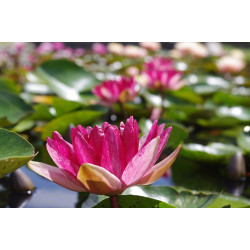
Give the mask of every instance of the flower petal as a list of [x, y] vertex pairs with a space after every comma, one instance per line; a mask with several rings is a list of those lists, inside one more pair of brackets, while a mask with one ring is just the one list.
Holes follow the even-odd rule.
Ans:
[[38, 174], [59, 185], [70, 190], [78, 192], [87, 192], [87, 191], [76, 178], [76, 182], [72, 181], [62, 170], [56, 167], [51, 166], [43, 163], [33, 161], [29, 161], [31, 162], [28, 162], [28, 167], [32, 170]]
[[74, 137], [72, 142], [73, 144], [73, 145], [77, 159], [78, 159], [79, 165], [83, 165], [81, 164], [86, 163], [99, 164], [98, 159], [93, 148], [91, 146], [86, 140], [80, 132], [78, 131]]
[[77, 176], [78, 180], [92, 193], [102, 195], [109, 195], [113, 194], [117, 192], [121, 189], [121, 183], [119, 179], [114, 175], [102, 167], [91, 164], [86, 163], [81, 166]]
[[139, 142], [139, 146], [140, 144], [139, 148], [141, 148], [146, 145], [153, 139], [157, 136], [157, 132], [158, 128], [157, 123], [158, 125], [158, 120], [155, 120], [148, 134], [142, 136]]
[[89, 138], [89, 142], [95, 151], [96, 154], [100, 159], [102, 155], [102, 148], [103, 144], [104, 134], [103, 130], [100, 127], [96, 126], [95, 125], [91, 132]]
[[103, 149], [102, 151], [103, 153], [100, 165], [119, 178], [121, 176], [126, 164], [123, 145], [120, 137], [120, 133], [117, 127], [112, 125], [111, 125], [107, 127], [106, 126], [103, 144]]
[[124, 148], [124, 149], [126, 161], [128, 164], [136, 154], [138, 152], [139, 140], [139, 128], [137, 122], [133, 119], [132, 115], [126, 122], [125, 126], [122, 124], [121, 123], [122, 132], [121, 136]]
[[77, 171], [78, 173], [78, 164], [72, 161], [72, 158], [65, 157], [61, 154], [60, 147], [57, 147], [57, 146], [53, 140], [49, 138], [47, 138], [47, 142], [46, 147], [48, 151], [49, 154], [57, 166], [61, 169], [70, 177], [74, 180], [74, 176], [75, 178]]
[[179, 145], [175, 151], [170, 155], [166, 158], [157, 164], [153, 166], [149, 172], [150, 173], [146, 173], [140, 181], [135, 184], [140, 185], [147, 185], [151, 184], [157, 180], [169, 169], [176, 159], [181, 149], [181, 145]]
[[152, 161], [154, 160], [160, 140], [160, 137], [156, 137], [156, 138], [149, 142], [146, 146], [142, 147], [139, 151], [129, 163], [125, 169], [122, 176], [122, 179], [126, 186], [130, 186], [139, 181], [144, 175], [152, 165]]
[[168, 127], [167, 129], [157, 136], [160, 136], [160, 141], [157, 152], [155, 159], [154, 158], [155, 162], [154, 163], [156, 162], [164, 149], [165, 146], [168, 140], [170, 134], [172, 130], [172, 127]]

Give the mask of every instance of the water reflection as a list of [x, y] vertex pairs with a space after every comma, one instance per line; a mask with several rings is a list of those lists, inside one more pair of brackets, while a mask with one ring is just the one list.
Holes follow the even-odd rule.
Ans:
[[32, 197], [30, 199], [24, 207], [31, 208], [36, 208], [34, 207], [43, 208], [73, 208], [77, 202], [77, 193], [66, 189], [61, 187], [58, 185], [42, 177], [31, 171], [26, 167], [21, 168], [32, 180], [36, 188], [36, 189], [33, 193]]

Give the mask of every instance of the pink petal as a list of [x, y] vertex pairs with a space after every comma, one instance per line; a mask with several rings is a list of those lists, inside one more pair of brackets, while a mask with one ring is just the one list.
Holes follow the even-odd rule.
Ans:
[[75, 136], [73, 141], [72, 141], [75, 153], [79, 163], [79, 165], [83, 165], [81, 164], [86, 163], [99, 164], [98, 159], [93, 148], [91, 146], [85, 139], [82, 134], [78, 133], [80, 132], [78, 131]]
[[158, 128], [157, 123], [158, 125], [158, 120], [155, 120], [148, 134], [141, 137], [140, 142], [139, 141], [140, 148], [146, 145], [153, 139], [157, 136], [157, 132]]
[[76, 182], [73, 181], [66, 175], [64, 173], [61, 169], [43, 163], [32, 161], [31, 160], [28, 164], [28, 167], [32, 170], [38, 174], [59, 185], [70, 190], [78, 192], [87, 192], [87, 191], [81, 183], [80, 184], [78, 180], [76, 180]]
[[117, 127], [115, 126], [109, 125], [105, 130], [105, 132], [103, 144], [103, 149], [102, 151], [103, 153], [101, 161], [101, 166], [103, 167], [115, 175], [116, 175], [119, 179], [126, 165], [123, 145], [120, 137], [120, 133]]
[[65, 172], [68, 176], [74, 180], [79, 168], [77, 164], [70, 159], [72, 158], [65, 157], [61, 154], [60, 150], [60, 146], [58, 149], [57, 147], [54, 142], [54, 141], [49, 138], [47, 138], [47, 142], [46, 147], [49, 154], [57, 166]]
[[91, 164], [83, 164], [80, 168], [80, 169], [77, 176], [78, 180], [92, 193], [102, 195], [107, 195], [118, 194], [121, 188], [121, 183], [119, 179], [114, 175], [102, 167]]
[[160, 137], [160, 141], [156, 156], [154, 160], [154, 164], [155, 163], [161, 154], [165, 147], [167, 142], [172, 129], [172, 127], [169, 127], [159, 135]]
[[150, 171], [144, 175], [142, 179], [141, 179], [135, 184], [138, 185], [147, 185], [151, 184], [157, 180], [164, 175], [167, 170], [169, 169], [176, 159], [178, 155], [181, 148], [181, 145], [179, 145], [177, 149], [170, 155], [162, 161], [152, 167]]
[[90, 134], [89, 138], [89, 142], [95, 151], [96, 154], [100, 159], [102, 155], [103, 140], [104, 138], [104, 133], [102, 129], [97, 126], [94, 126], [94, 127]]
[[126, 186], [130, 186], [139, 181], [144, 175], [152, 165], [152, 161], [154, 160], [160, 140], [160, 137], [156, 137], [156, 138], [149, 142], [146, 146], [142, 147], [139, 151], [129, 163], [125, 169], [122, 176], [122, 179]]
[[126, 122], [126, 125], [125, 125], [121, 136], [124, 148], [126, 162], [129, 163], [138, 151], [139, 141], [139, 128], [137, 122], [132, 118], [134, 117], [130, 117]]

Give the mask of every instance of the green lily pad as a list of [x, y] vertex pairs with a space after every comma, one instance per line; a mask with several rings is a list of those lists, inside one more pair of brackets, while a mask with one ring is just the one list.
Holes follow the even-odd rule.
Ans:
[[172, 91], [169, 93], [173, 96], [183, 100], [187, 101], [191, 103], [201, 103], [203, 102], [203, 98], [199, 95], [191, 88], [188, 86], [186, 86], [176, 91]]
[[240, 134], [237, 138], [237, 144], [245, 151], [249, 153], [250, 153], [250, 132], [244, 132]]
[[187, 158], [193, 160], [204, 162], [220, 162], [228, 159], [233, 156], [236, 152], [241, 151], [241, 149], [240, 148], [230, 144], [216, 143], [211, 143], [206, 146], [199, 144], [191, 143], [189, 144], [185, 144], [182, 149], [181, 154], [182, 155]]
[[[249, 99], [250, 94], [248, 95], [237, 94], [237, 92], [232, 94], [232, 93], [221, 92], [217, 92], [213, 97], [213, 101], [218, 104], [222, 104], [230, 106], [240, 105], [245, 106], [250, 106], [250, 97]], [[245, 87], [244, 89], [246, 89]]]
[[231, 194], [226, 194], [222, 193], [224, 194], [220, 194], [216, 200], [213, 203], [208, 206], [211, 208], [221, 208], [229, 205], [231, 209], [232, 208], [238, 208], [249, 207], [250, 205], [250, 199], [248, 199], [243, 197], [230, 195]]
[[80, 93], [91, 90], [98, 82], [94, 75], [86, 71], [82, 68], [78, 66], [74, 63], [67, 60], [62, 59], [60, 60], [54, 60], [48, 61], [42, 64], [36, 71], [37, 76], [53, 90], [56, 94], [64, 99], [79, 102], [83, 101]]
[[183, 190], [178, 192], [175, 188], [166, 186], [136, 186], [128, 189], [123, 193], [126, 194], [139, 195], [144, 197], [148, 197], [165, 202], [179, 208], [198, 208], [207, 207], [217, 199], [218, 195], [219, 194], [213, 194], [211, 193], [207, 194], [203, 192], [198, 192]]
[[238, 106], [230, 107], [232, 108], [225, 106], [221, 106], [216, 110], [216, 114], [220, 117], [232, 117], [240, 121], [241, 122], [250, 122], [250, 108]]
[[70, 124], [78, 125], [80, 124], [85, 125], [89, 125], [98, 118], [102, 116], [104, 113], [103, 111], [89, 110], [81, 110], [79, 111], [78, 111], [63, 115], [51, 121], [45, 126], [41, 137], [43, 139], [41, 140], [46, 140], [47, 136], [51, 137], [53, 131], [56, 131], [62, 134], [64, 134]]
[[27, 141], [16, 133], [0, 128], [0, 178], [14, 171], [28, 162], [28, 161], [33, 159], [35, 155], [34, 154], [34, 149], [32, 145]]
[[19, 90], [16, 83], [13, 81], [6, 79], [0, 79], [0, 91], [3, 91], [10, 92], [14, 94], [18, 94], [19, 92]]
[[[173, 208], [175, 207], [162, 201], [146, 197], [139, 196], [133, 195], [119, 195], [118, 197], [119, 207], [122, 208]], [[93, 208], [109, 208], [111, 207], [110, 203], [110, 199], [109, 198], [102, 201]]]
[[16, 123], [21, 119], [30, 114], [33, 110], [30, 105], [26, 104], [21, 98], [16, 95], [9, 92], [1, 91], [0, 92], [0, 119], [2, 118], [6, 118], [8, 122], [12, 124]]
[[198, 124], [203, 127], [214, 128], [227, 128], [235, 126], [239, 124], [239, 120], [233, 117], [214, 117], [210, 119], [197, 119], [197, 124]]
[[56, 115], [57, 117], [70, 112], [75, 110], [81, 107], [81, 104], [77, 102], [65, 100], [58, 97], [53, 97], [52, 101], [52, 105], [54, 109], [55, 107]]

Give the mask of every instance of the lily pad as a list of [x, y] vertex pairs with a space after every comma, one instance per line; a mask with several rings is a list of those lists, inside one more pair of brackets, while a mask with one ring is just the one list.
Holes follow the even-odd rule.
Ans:
[[204, 162], [221, 162], [228, 159], [233, 156], [236, 152], [241, 151], [241, 149], [240, 148], [230, 144], [216, 143], [211, 143], [206, 146], [199, 144], [193, 143], [189, 143], [191, 144], [185, 144], [182, 149], [181, 154], [182, 155], [187, 158], [193, 160]]
[[230, 107], [232, 108], [225, 106], [220, 106], [216, 111], [217, 115], [220, 117], [232, 117], [242, 122], [250, 122], [250, 108], [238, 106]]
[[[119, 207], [122, 208], [173, 208], [175, 207], [162, 201], [146, 197], [139, 196], [135, 195], [119, 195], [118, 197]], [[102, 201], [93, 208], [109, 208], [111, 207], [110, 203], [110, 199], [109, 198]]]
[[250, 100], [249, 96], [250, 94], [248, 95], [237, 94], [237, 92], [235, 93], [217, 92], [213, 97], [213, 101], [218, 104], [222, 104], [230, 106], [239, 105], [246, 106], [250, 106]]
[[26, 164], [28, 161], [33, 159], [35, 155], [34, 154], [34, 149], [32, 145], [27, 141], [16, 133], [0, 128], [0, 178], [14, 171], [20, 167]]
[[70, 124], [79, 125], [79, 124], [88, 125], [104, 114], [105, 113], [101, 111], [91, 110], [82, 110], [78, 111], [63, 115], [55, 119], [54, 119], [47, 124], [46, 125], [43, 130], [42, 137], [43, 140], [46, 140], [47, 136], [51, 137], [53, 131], [56, 131], [60, 133], [60, 134], [64, 134]]
[[6, 79], [0, 79], [0, 91], [5, 91], [10, 92], [14, 94], [18, 94], [19, 93], [19, 89], [14, 81], [13, 81]]
[[37, 76], [45, 83], [59, 96], [67, 100], [79, 102], [83, 101], [80, 93], [91, 90], [98, 82], [94, 75], [86, 71], [82, 68], [78, 66], [74, 63], [67, 60], [62, 59], [60, 60], [54, 60], [48, 61], [42, 64], [36, 71]]
[[250, 205], [250, 199], [248, 199], [243, 197], [230, 195], [231, 194], [220, 194], [216, 200], [211, 204], [208, 206], [211, 208], [221, 208], [226, 206], [230, 206], [230, 208], [238, 208], [249, 207]]
[[240, 134], [237, 138], [237, 144], [245, 151], [249, 153], [250, 153], [250, 131], [248, 132], [244, 132]]
[[209, 194], [202, 192], [186, 191], [188, 190], [177, 191], [175, 188], [166, 186], [136, 186], [128, 189], [123, 193], [126, 194], [139, 195], [141, 196], [148, 197], [165, 202], [179, 208], [198, 208], [207, 207], [217, 199], [218, 195], [218, 194], [209, 193]]
[[12, 124], [17, 123], [18, 121], [26, 116], [33, 111], [33, 110], [30, 105], [26, 104], [21, 98], [16, 95], [9, 92], [1, 91], [0, 92], [0, 120], [1, 118], [5, 118]]

